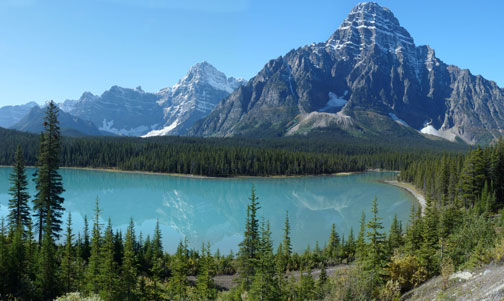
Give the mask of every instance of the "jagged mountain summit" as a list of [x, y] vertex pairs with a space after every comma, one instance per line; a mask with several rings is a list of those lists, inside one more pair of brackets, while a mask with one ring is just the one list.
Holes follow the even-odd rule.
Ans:
[[236, 79], [232, 77], [227, 78], [225, 74], [219, 71], [213, 66], [207, 62], [203, 62], [192, 66], [186, 75], [175, 85], [161, 90], [157, 94], [160, 98], [157, 103], [163, 108], [163, 123], [162, 128], [148, 132], [144, 137], [167, 135], [184, 135], [188, 129], [198, 120], [207, 116], [217, 104], [220, 101], [228, 96], [237, 88], [246, 82], [244, 79]]
[[342, 131], [354, 136], [377, 135], [417, 135], [421, 133], [438, 136], [453, 141], [460, 139], [470, 144], [487, 143], [501, 136], [504, 131], [504, 91], [494, 82], [472, 74], [455, 66], [447, 65], [437, 58], [433, 49], [428, 46], [416, 46], [413, 39], [389, 9], [372, 2], [364, 2], [355, 6], [339, 27], [326, 42], [304, 46], [268, 62], [262, 70], [245, 85], [239, 88], [217, 106], [208, 117], [198, 123], [190, 130], [190, 134], [200, 136], [280, 136], [309, 133], [315, 131]]
[[233, 90], [245, 81], [240, 79], [228, 78], [221, 72], [207, 62], [195, 64], [189, 71], [176, 85], [163, 89], [156, 93], [145, 92], [139, 87], [132, 89], [114, 86], [99, 96], [86, 91], [79, 100], [67, 100], [59, 106], [65, 112], [91, 122], [97, 126], [100, 131], [122, 136], [142, 136], [146, 137], [168, 135], [183, 135], [194, 122], [206, 116], [220, 100], [230, 95]]
[[78, 117], [84, 120], [90, 121], [102, 131], [111, 133], [122, 136], [140, 136], [160, 125], [162, 121], [162, 111], [157, 102], [159, 98], [156, 94], [145, 92], [139, 86], [135, 89], [124, 88], [117, 86], [113, 86], [100, 96], [94, 95], [90, 92], [86, 92], [81, 96], [79, 100], [68, 100], [59, 106], [65, 112]]

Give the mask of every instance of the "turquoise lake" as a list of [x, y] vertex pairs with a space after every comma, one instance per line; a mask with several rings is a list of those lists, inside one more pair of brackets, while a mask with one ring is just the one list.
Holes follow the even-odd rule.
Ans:
[[[66, 191], [63, 195], [65, 199], [64, 207], [72, 213], [74, 231], [82, 231], [84, 216], [92, 223], [96, 197], [100, 200], [102, 224], [111, 218], [114, 228], [125, 231], [130, 219], [134, 219], [137, 235], [142, 232], [144, 238], [152, 233], [158, 219], [160, 223], [165, 251], [173, 252], [181, 239], [187, 238], [190, 246], [199, 249], [202, 243], [210, 242], [213, 250], [219, 249], [224, 253], [237, 250], [242, 237], [251, 187], [255, 186], [260, 205], [259, 215], [270, 221], [275, 248], [281, 240], [286, 209], [288, 210], [292, 231], [292, 243], [296, 251], [303, 251], [309, 243], [312, 248], [317, 240], [322, 248], [328, 238], [331, 224], [335, 223], [338, 233], [347, 235], [351, 227], [357, 236], [362, 210], [368, 215], [374, 195], [379, 199], [379, 214], [387, 231], [395, 213], [406, 226], [411, 206], [417, 203], [410, 193], [400, 188], [379, 182], [383, 180], [395, 179], [395, 172], [372, 172], [340, 176], [314, 176], [290, 178], [229, 178], [223, 179], [182, 177], [162, 175], [71, 169], [60, 169]], [[7, 216], [8, 195], [10, 167], [2, 167], [0, 171], [0, 216]], [[30, 179], [30, 195], [34, 196], [34, 183]], [[34, 169], [27, 169], [27, 175], [33, 174]]]

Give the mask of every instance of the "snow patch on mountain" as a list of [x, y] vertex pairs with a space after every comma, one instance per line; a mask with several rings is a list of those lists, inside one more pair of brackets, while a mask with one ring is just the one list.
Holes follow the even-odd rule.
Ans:
[[146, 125], [142, 125], [134, 128], [126, 129], [127, 128], [118, 129], [113, 127], [114, 123], [114, 120], [106, 121], [108, 120], [104, 119], [102, 125], [99, 129], [101, 131], [109, 132], [120, 136], [142, 136], [152, 128], [157, 126], [157, 124], [151, 126], [151, 128], [147, 127]]
[[429, 123], [426, 123], [424, 127], [419, 131], [424, 134], [431, 135], [443, 138], [452, 142], [456, 140], [457, 135], [453, 133], [449, 130], [445, 130], [439, 129], [440, 130], [435, 129], [433, 125]]
[[389, 115], [393, 120], [399, 124], [403, 125], [404, 126], [409, 126], [406, 122], [398, 117], [393, 113], [389, 113]]
[[[329, 98], [327, 103], [324, 107], [319, 110], [319, 112], [326, 112], [335, 108], [340, 108], [344, 106], [347, 102], [348, 101], [342, 98], [343, 97], [338, 97], [335, 93], [331, 92], [329, 92], [328, 95]], [[346, 91], [345, 90], [346, 93], [345, 94], [348, 92]]]
[[176, 121], [169, 125], [164, 127], [161, 129], [157, 130], [153, 130], [142, 136], [140, 137], [145, 138], [157, 136], [165, 136], [167, 135], [177, 127], [179, 123], [177, 119]]

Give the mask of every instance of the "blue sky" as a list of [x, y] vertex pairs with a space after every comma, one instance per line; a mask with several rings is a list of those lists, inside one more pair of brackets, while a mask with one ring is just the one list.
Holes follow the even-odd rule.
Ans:
[[[324, 41], [334, 32], [357, 1], [343, 0], [282, 1], [244, 0], [51, 0], [0, 0], [0, 106], [53, 99], [58, 102], [68, 99], [78, 99], [84, 90], [99, 94], [113, 85], [135, 88], [140, 85], [146, 91], [156, 91], [177, 82], [193, 64], [205, 60], [230, 76], [249, 78], [255, 75], [268, 60], [284, 54], [290, 50], [310, 43]], [[436, 55], [446, 63], [470, 69], [473, 74], [480, 74], [504, 87], [504, 33], [504, 1], [443, 0], [431, 1], [382, 0], [377, 2], [391, 9], [404, 27], [411, 33], [417, 45], [428, 44], [436, 50]]]

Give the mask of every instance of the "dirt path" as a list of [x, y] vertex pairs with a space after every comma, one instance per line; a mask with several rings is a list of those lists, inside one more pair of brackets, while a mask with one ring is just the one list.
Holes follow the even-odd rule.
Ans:
[[[232, 275], [218, 275], [213, 278], [215, 283], [218, 288], [225, 290], [229, 290], [237, 285], [234, 280], [237, 278], [237, 273]], [[331, 266], [326, 268], [327, 275], [332, 275], [335, 271], [343, 269], [349, 266], [346, 265], [340, 265], [336, 266]], [[315, 280], [319, 278], [321, 270], [319, 269], [314, 269], [311, 274]], [[295, 271], [290, 273], [288, 277], [290, 277], [290, 275], [294, 275], [294, 277], [297, 281], [300, 277], [300, 271]], [[195, 282], [197, 277], [193, 276], [189, 276], [188, 278], [190, 282]]]

